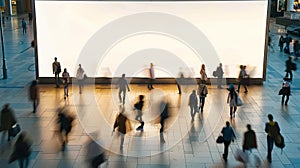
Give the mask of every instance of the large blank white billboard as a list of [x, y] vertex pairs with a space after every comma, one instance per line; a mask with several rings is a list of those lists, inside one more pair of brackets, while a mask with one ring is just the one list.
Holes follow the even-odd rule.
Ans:
[[119, 77], [123, 73], [131, 77], [147, 77], [149, 64], [153, 63], [155, 67], [156, 77], [174, 77], [181, 71], [187, 77], [199, 77], [201, 63], [206, 65], [209, 78], [218, 65], [222, 61], [226, 78], [237, 78], [240, 64], [247, 65], [248, 72], [252, 78], [263, 78], [266, 23], [267, 19], [267, 0], [263, 1], [191, 1], [187, 2], [181, 1], [144, 1], [138, 2], [132, 1], [128, 2], [122, 1], [35, 1], [36, 12], [38, 59], [39, 77], [52, 77], [52, 63], [57, 56], [63, 68], [67, 68], [72, 77], [76, 72], [77, 66], [80, 62], [89, 77]]

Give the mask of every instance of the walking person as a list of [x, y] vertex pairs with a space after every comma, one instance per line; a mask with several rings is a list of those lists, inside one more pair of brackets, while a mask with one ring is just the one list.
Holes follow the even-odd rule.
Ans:
[[275, 138], [279, 133], [280, 135], [280, 128], [278, 124], [278, 123], [273, 120], [273, 116], [272, 114], [268, 114], [269, 123], [268, 121], [265, 125], [265, 131], [267, 134], [267, 159], [269, 162], [270, 164], [272, 161], [272, 156], [271, 154], [273, 149]]
[[78, 80], [79, 90], [79, 94], [83, 93], [82, 92], [83, 85], [84, 81], [85, 72], [80, 63], [79, 66], [77, 70], [76, 76], [77, 82]]
[[279, 41], [278, 45], [280, 48], [280, 52], [284, 51], [283, 50], [283, 46], [285, 42], [285, 40], [283, 36], [281, 35], [279, 39]]
[[295, 68], [295, 65], [296, 64], [292, 62], [292, 58], [290, 55], [287, 61], [286, 59], [285, 66], [286, 64], [286, 71], [285, 69], [286, 73], [285, 78], [289, 78], [290, 81], [292, 81], [293, 77], [293, 72], [292, 74], [293, 68], [294, 70], [296, 69], [294, 68], [292, 67], [294, 66]]
[[243, 85], [244, 87], [244, 93], [247, 93], [248, 91], [246, 84], [247, 85], [248, 76], [246, 70], [246, 66], [242, 65], [240, 65], [240, 70], [238, 78], [238, 87], [237, 92], [241, 91], [240, 90], [240, 86]]
[[149, 78], [150, 76], [148, 83], [148, 89], [150, 90], [155, 89], [153, 87], [153, 83], [155, 78], [154, 67], [153, 63], [150, 63], [149, 74]]
[[22, 26], [23, 35], [27, 33], [27, 23], [23, 17], [21, 22]]
[[203, 110], [205, 102], [206, 97], [208, 93], [208, 88], [207, 90], [206, 82], [205, 80], [201, 80], [201, 84], [199, 86], [199, 93], [198, 91], [199, 95], [199, 110], [200, 108], [202, 114]]
[[31, 148], [32, 144], [32, 140], [28, 137], [27, 132], [23, 131], [22, 131], [17, 140], [14, 146], [14, 150], [9, 159], [9, 163], [11, 163], [16, 160], [18, 160], [20, 168], [27, 168], [29, 164], [29, 156], [30, 156], [32, 151]]
[[160, 105], [160, 126], [161, 124], [160, 133], [160, 141], [161, 143], [165, 143], [164, 135], [163, 135], [165, 127], [165, 122], [166, 120], [169, 116], [168, 103], [166, 101], [162, 101]]
[[142, 118], [143, 112], [142, 114], [142, 110], [144, 105], [144, 95], [139, 95], [139, 100], [138, 102], [134, 104], [134, 108], [136, 109], [137, 113], [136, 120], [139, 121], [141, 125], [136, 128], [136, 130], [141, 131], [143, 131], [144, 122]]
[[286, 33], [285, 41], [284, 39], [286, 45], [284, 51], [285, 49], [285, 53], [290, 54], [290, 43], [292, 42], [292, 38], [287, 34]]
[[68, 73], [66, 68], [64, 68], [64, 70], [62, 74], [63, 81], [64, 85], [64, 99], [65, 99], [69, 96], [68, 91], [69, 84], [70, 80], [70, 76], [69, 73]]
[[255, 131], [253, 130], [252, 129], [250, 124], [247, 124], [247, 130], [244, 134], [243, 143], [242, 148], [243, 146], [243, 151], [248, 150], [252, 151], [251, 150], [251, 149], [256, 148], [257, 150], [257, 140]]
[[53, 61], [52, 66], [53, 74], [55, 74], [55, 79], [56, 87], [59, 88], [60, 83], [59, 79], [60, 81], [59, 76], [60, 72], [61, 74], [61, 67], [60, 62], [57, 61], [57, 57], [55, 57], [54, 59], [54, 63]]
[[33, 103], [33, 113], [35, 113], [39, 102], [39, 91], [38, 84], [37, 80], [33, 80], [29, 88], [29, 98]]
[[196, 90], [193, 90], [189, 97], [190, 115], [191, 113], [192, 121], [194, 121], [194, 117], [196, 113], [198, 110], [198, 102], [196, 92]]
[[230, 125], [229, 121], [226, 121], [226, 126], [224, 127], [223, 128], [221, 132], [223, 136], [224, 140], [224, 151], [223, 155], [222, 155], [225, 162], [227, 162], [228, 152], [229, 146], [232, 140], [233, 142], [235, 138], [236, 140], [236, 137], [233, 129]]
[[2, 136], [2, 142], [4, 138], [6, 131], [8, 134], [8, 139], [6, 140], [10, 141], [11, 134], [11, 130], [12, 126], [16, 124], [17, 122], [13, 109], [11, 109], [9, 104], [8, 103], [4, 105], [2, 110], [1, 111], [1, 124], [0, 131], [3, 131]]
[[[119, 95], [119, 102], [123, 104], [124, 106], [125, 102], [126, 91], [127, 89], [129, 93], [130, 89], [127, 81], [125, 77], [125, 74], [122, 74], [122, 76], [118, 81], [117, 83], [119, 88], [118, 97]], [[122, 92], [123, 94], [123, 99], [121, 96]]]
[[97, 137], [98, 139], [98, 134], [93, 133], [90, 135], [94, 138], [89, 138], [89, 140], [87, 144], [87, 151], [86, 153], [87, 159], [89, 162], [89, 164], [90, 168], [97, 168], [103, 163], [107, 160], [105, 154], [105, 149], [102, 148], [100, 144], [96, 142]]
[[73, 125], [74, 117], [69, 114], [65, 106], [64, 108], [60, 108], [56, 111], [58, 111], [58, 119], [57, 121], [59, 129], [60, 137], [62, 144], [62, 150], [66, 149], [65, 148], [65, 146], [68, 142], [68, 137], [70, 132], [71, 132]]
[[237, 109], [237, 104], [238, 94], [236, 92], [233, 84], [230, 84], [228, 89], [229, 91], [229, 93], [227, 99], [227, 103], [229, 104], [230, 108], [230, 118], [231, 118], [235, 117], [235, 113]]
[[202, 64], [200, 71], [200, 80], [203, 81], [207, 81], [207, 76], [205, 68], [205, 64]]
[[[281, 104], [281, 105], [285, 104], [283, 105], [287, 106], [289, 99], [290, 94], [291, 96], [291, 89], [289, 80], [285, 79], [284, 83], [283, 81], [282, 87], [279, 92], [279, 95], [282, 95]], [[285, 99], [286, 96], [286, 101]]]
[[123, 149], [125, 134], [127, 133], [127, 129], [130, 129], [126, 127], [128, 126], [126, 125], [129, 125], [125, 123], [129, 121], [130, 120], [128, 120], [126, 115], [125, 114], [125, 108], [123, 107], [121, 107], [121, 111], [120, 112], [116, 118], [115, 123], [114, 121], [113, 132], [114, 132], [117, 127], [118, 129], [118, 133], [120, 134], [118, 134], [121, 138], [120, 147], [121, 151]]
[[222, 67], [222, 63], [219, 63], [219, 65], [216, 70], [217, 80], [217, 87], [218, 89], [222, 89], [222, 84], [223, 76], [224, 72]]

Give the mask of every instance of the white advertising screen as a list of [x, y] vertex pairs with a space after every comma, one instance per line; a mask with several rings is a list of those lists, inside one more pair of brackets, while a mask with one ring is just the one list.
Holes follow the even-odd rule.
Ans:
[[267, 0], [259, 1], [142, 1], [138, 2], [130, 1], [35, 1], [37, 32], [38, 59], [39, 77], [53, 77], [52, 64], [56, 56], [61, 64], [62, 68], [67, 68], [71, 76], [75, 75], [79, 63], [89, 77], [119, 77], [124, 73], [129, 77], [148, 77], [148, 70], [150, 63], [154, 64], [156, 78], [165, 77], [175, 77], [181, 72], [187, 77], [199, 77], [200, 68], [202, 64], [206, 65], [208, 77], [212, 77], [213, 72], [219, 64], [223, 63], [224, 77], [229, 78], [237, 78], [239, 71], [239, 65], [246, 65], [248, 73], [254, 78], [263, 78], [265, 38], [267, 15]]

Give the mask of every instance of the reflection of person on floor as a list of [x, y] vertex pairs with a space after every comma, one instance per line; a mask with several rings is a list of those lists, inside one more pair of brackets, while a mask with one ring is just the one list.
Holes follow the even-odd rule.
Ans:
[[257, 150], [257, 140], [255, 131], [253, 130], [252, 129], [250, 124], [247, 124], [247, 130], [244, 134], [243, 145], [243, 151], [248, 150], [252, 151], [251, 150], [252, 148], [256, 148]]
[[59, 75], [61, 71], [61, 67], [60, 62], [57, 61], [57, 57], [55, 57], [54, 60], [55, 60], [52, 64], [53, 75], [54, 73], [55, 75], [55, 80], [56, 86], [58, 89], [59, 85]]
[[1, 111], [1, 120], [0, 124], [1, 124], [0, 130], [3, 132], [2, 135], [2, 142], [4, 138], [6, 132], [8, 132], [8, 141], [10, 141], [11, 134], [11, 130], [12, 126], [16, 124], [17, 122], [13, 109], [11, 109], [9, 104], [5, 104], [3, 107], [3, 109]]
[[[122, 102], [124, 106], [125, 102], [126, 90], [127, 88], [128, 92], [130, 91], [127, 80], [125, 78], [125, 74], [122, 74], [122, 76], [118, 81], [117, 83], [119, 87], [119, 91], [118, 96], [119, 94], [119, 100], [121, 104]], [[123, 100], [121, 96], [121, 95], [123, 92]]]
[[134, 108], [136, 109], [137, 113], [136, 120], [137, 120], [142, 124], [135, 130], [138, 130], [143, 131], [144, 121], [143, 123], [142, 114], [143, 116], [142, 111], [144, 105], [144, 101], [143, 98], [144, 100], [144, 95], [139, 95], [139, 100], [138, 102], [134, 104]]
[[198, 109], [198, 104], [197, 104], [198, 102], [196, 92], [196, 90], [194, 90], [193, 90], [191, 95], [190, 93], [189, 101], [190, 111], [192, 119], [193, 122], [194, 118], [194, 117]]
[[81, 95], [83, 86], [85, 72], [84, 71], [82, 67], [81, 68], [81, 64], [79, 64], [79, 66], [77, 70], [76, 77], [78, 81], [79, 88], [79, 92]]
[[64, 86], [64, 98], [65, 100], [68, 96], [68, 89], [69, 85], [70, 77], [69, 73], [68, 73], [66, 68], [64, 68], [64, 73], [63, 71], [62, 75]]
[[118, 133], [120, 134], [118, 134], [121, 138], [120, 149], [123, 149], [124, 140], [125, 136], [126, 133], [128, 128], [127, 129], [127, 124], [130, 128], [130, 123], [128, 123], [128, 120], [125, 114], [124, 115], [125, 110], [122, 106], [120, 112], [116, 118], [113, 128], [113, 133], [117, 127], [118, 129]]
[[153, 63], [150, 63], [149, 74], [148, 89], [150, 90], [155, 88], [153, 88], [153, 84], [155, 77], [154, 68]]
[[168, 103], [164, 101], [162, 101], [160, 105], [160, 122], [161, 126], [160, 131], [160, 139], [161, 143], [165, 143], [165, 141], [163, 133], [164, 133], [165, 121], [169, 116], [168, 105]]
[[236, 137], [233, 129], [230, 125], [229, 121], [226, 121], [226, 126], [224, 127], [223, 128], [221, 132], [223, 136], [224, 140], [224, 149], [223, 158], [225, 162], [227, 162], [228, 152], [229, 146], [232, 140], [233, 142], [235, 138], [236, 140]]
[[202, 111], [200, 112], [203, 112], [203, 110], [205, 102], [206, 97], [208, 93], [208, 88], [207, 90], [206, 82], [205, 80], [201, 80], [201, 85], [200, 83], [198, 90], [199, 88], [199, 102], [200, 100], [199, 105], [200, 107], [198, 108]]
[[35, 113], [39, 102], [39, 92], [38, 85], [36, 80], [32, 81], [32, 82], [29, 88], [29, 98], [33, 103], [33, 113]]
[[63, 151], [65, 146], [68, 142], [68, 136], [71, 131], [73, 126], [72, 123], [74, 121], [74, 117], [69, 114], [66, 108], [59, 108], [58, 111], [58, 118], [57, 122], [59, 127], [60, 138], [62, 143], [63, 149]]

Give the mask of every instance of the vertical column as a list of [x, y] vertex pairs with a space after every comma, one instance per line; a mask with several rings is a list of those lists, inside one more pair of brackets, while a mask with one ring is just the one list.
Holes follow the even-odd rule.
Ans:
[[287, 10], [285, 11], [295, 11], [294, 6], [294, 0], [287, 0]]

